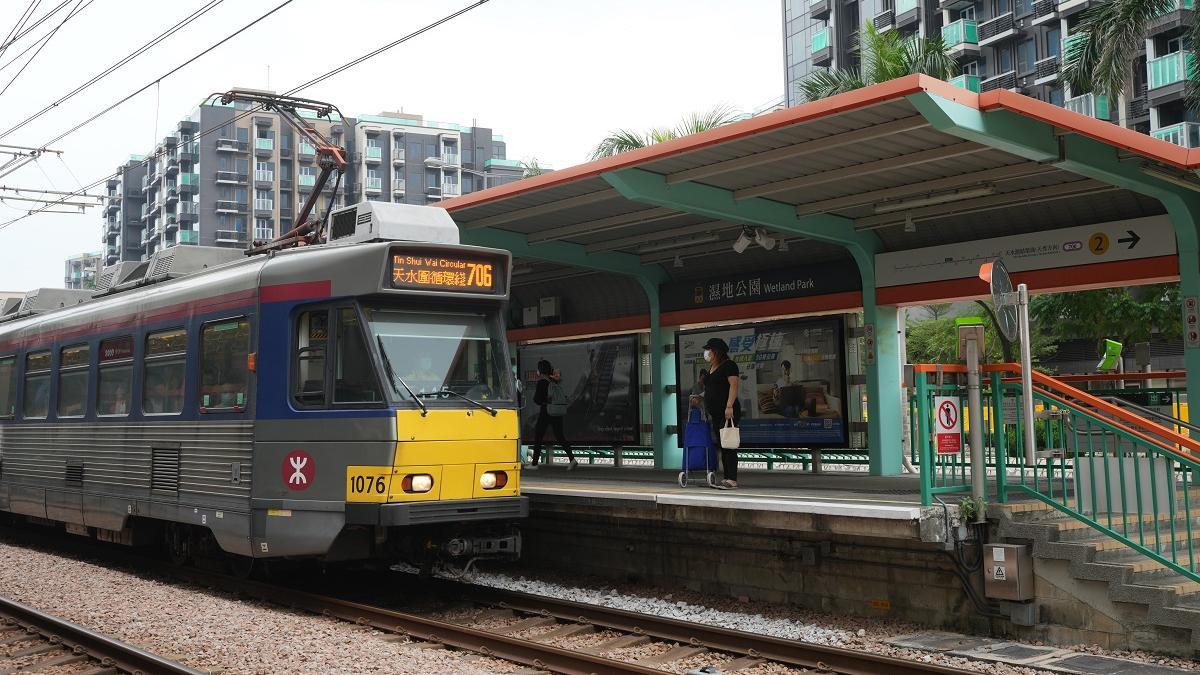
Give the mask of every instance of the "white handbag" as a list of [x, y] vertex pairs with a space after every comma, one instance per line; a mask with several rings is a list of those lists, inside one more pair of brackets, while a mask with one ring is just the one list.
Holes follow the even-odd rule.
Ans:
[[740, 446], [740, 431], [738, 427], [734, 425], [732, 419], [726, 419], [726, 425], [720, 431], [720, 443], [722, 448], [727, 449], [738, 449]]

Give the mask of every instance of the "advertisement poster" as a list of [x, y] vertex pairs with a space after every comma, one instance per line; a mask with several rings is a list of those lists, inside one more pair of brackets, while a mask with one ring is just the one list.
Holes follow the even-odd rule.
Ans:
[[[564, 428], [568, 441], [576, 445], [634, 445], [640, 441], [640, 407], [638, 381], [638, 337], [631, 335], [562, 342], [542, 343], [524, 345], [518, 348], [518, 365], [523, 387], [523, 403], [521, 411], [521, 437], [524, 444], [532, 443], [539, 408], [533, 401], [537, 380], [537, 363], [546, 358], [562, 375], [561, 383], [569, 402]], [[553, 442], [553, 433], [548, 430], [545, 442]]]
[[740, 367], [739, 398], [742, 407], [741, 447], [774, 448], [847, 447], [848, 439], [846, 374], [842, 316], [794, 320], [682, 332], [677, 337], [680, 419], [687, 419], [688, 396], [703, 389], [697, 384], [701, 371], [709, 368], [702, 355], [704, 342], [716, 336], [730, 345], [730, 358]]

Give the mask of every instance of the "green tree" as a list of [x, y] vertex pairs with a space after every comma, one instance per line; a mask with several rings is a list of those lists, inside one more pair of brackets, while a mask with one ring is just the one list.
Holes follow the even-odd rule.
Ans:
[[[1086, 11], [1078, 25], [1064, 43], [1060, 76], [1076, 94], [1091, 92], [1108, 96], [1113, 100], [1124, 92], [1132, 77], [1131, 64], [1136, 63], [1139, 52], [1144, 48], [1148, 25], [1151, 20], [1175, 7], [1177, 0], [1105, 0]], [[1186, 97], [1190, 106], [1196, 108], [1200, 103], [1200, 87], [1195, 70], [1187, 71]], [[1200, 22], [1193, 22], [1189, 30], [1192, 44], [1200, 44]]]
[[[907, 360], [911, 363], [958, 363], [962, 361], [958, 356], [958, 332], [953, 318], [943, 318], [909, 323], [906, 328], [906, 342]], [[1010, 362], [1014, 359], [1005, 357], [1002, 337], [993, 324], [986, 324], [984, 334], [984, 361], [992, 363]], [[1053, 354], [1056, 344], [1054, 338], [1044, 334], [1035, 327], [1031, 332], [1031, 354], [1034, 362]]]
[[900, 36], [897, 31], [880, 32], [868, 21], [859, 33], [859, 43], [856, 48], [860, 64], [856, 67], [814, 71], [797, 85], [800, 93], [806, 101], [812, 101], [913, 74], [919, 73], [947, 80], [959, 74], [960, 66], [940, 36], [925, 38]]
[[1098, 344], [1104, 339], [1115, 339], [1128, 346], [1157, 336], [1167, 339], [1179, 338], [1182, 334], [1180, 285], [1174, 283], [1150, 285], [1132, 288], [1117, 288], [1044, 295], [1033, 297], [1030, 309], [1034, 322], [1055, 326], [1058, 336], [1063, 339], [1088, 339]]
[[627, 129], [620, 129], [610, 133], [592, 150], [591, 159], [598, 159], [705, 131], [737, 121], [744, 116], [730, 106], [722, 105], [702, 113], [692, 113], [686, 116], [673, 128], [657, 127], [644, 132]]
[[541, 175], [547, 172], [547, 168], [541, 167], [536, 157], [532, 157], [527, 161], [521, 161], [520, 165], [523, 171], [523, 178], [528, 178], [534, 176]]
[[936, 320], [947, 317], [952, 307], [952, 303], [934, 303], [936, 304], [925, 305], [924, 308], [928, 314], [930, 319]]

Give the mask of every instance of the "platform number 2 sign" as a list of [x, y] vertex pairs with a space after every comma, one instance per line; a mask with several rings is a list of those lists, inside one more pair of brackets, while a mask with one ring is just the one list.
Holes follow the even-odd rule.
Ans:
[[1099, 256], [1103, 255], [1108, 251], [1110, 244], [1109, 238], [1107, 234], [1103, 232], [1097, 232], [1092, 234], [1088, 241], [1089, 250], [1095, 255]]

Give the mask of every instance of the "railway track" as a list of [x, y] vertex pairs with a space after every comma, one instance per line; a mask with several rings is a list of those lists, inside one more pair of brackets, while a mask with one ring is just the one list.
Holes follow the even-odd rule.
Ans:
[[163, 675], [201, 675], [199, 672], [167, 659], [8, 599], [0, 599], [0, 674], [43, 672], [49, 670], [90, 675], [126, 674]]

